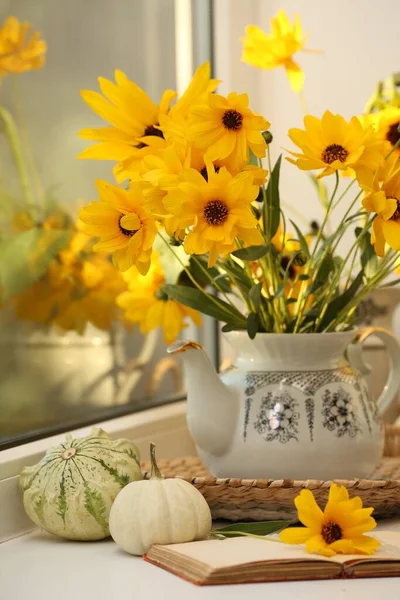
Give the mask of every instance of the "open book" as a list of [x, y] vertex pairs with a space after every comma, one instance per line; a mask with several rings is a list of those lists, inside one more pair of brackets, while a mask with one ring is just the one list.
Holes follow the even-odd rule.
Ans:
[[373, 556], [357, 555], [339, 555], [329, 558], [307, 553], [303, 547], [289, 545], [247, 537], [230, 538], [221, 540], [217, 539], [169, 545], [153, 545], [144, 559], [198, 585], [202, 585], [318, 579], [376, 577], [400, 577], [400, 532], [381, 531], [373, 534], [383, 544]]

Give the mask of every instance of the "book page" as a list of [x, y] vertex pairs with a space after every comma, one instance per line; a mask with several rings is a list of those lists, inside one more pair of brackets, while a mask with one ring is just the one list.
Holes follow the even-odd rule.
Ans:
[[[213, 570], [260, 562], [310, 562], [315, 561], [333, 563], [348, 563], [355, 560], [365, 562], [373, 560], [400, 560], [400, 532], [386, 532], [382, 531], [373, 535], [384, 544], [373, 556], [353, 555], [337, 555], [330, 558], [314, 554], [309, 554], [302, 545], [289, 545], [278, 542], [247, 537], [230, 538], [221, 540], [216, 539], [153, 547], [159, 550], [166, 550], [169, 555], [173, 554], [199, 562]], [[151, 549], [149, 555], [150, 559], [152, 555]]]
[[[218, 569], [257, 562], [308, 561], [324, 561], [331, 562], [329, 558], [308, 554], [302, 546], [292, 546], [277, 542], [247, 537], [209, 540], [176, 544], [168, 546], [158, 546], [159, 549], [165, 549], [178, 555], [198, 561], [213, 569]], [[148, 555], [151, 559], [151, 549]]]

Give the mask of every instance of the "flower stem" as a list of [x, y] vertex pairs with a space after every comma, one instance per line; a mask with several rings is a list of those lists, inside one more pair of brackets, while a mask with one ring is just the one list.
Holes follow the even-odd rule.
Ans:
[[174, 251], [170, 245], [160, 233], [159, 231], [158, 234], [159, 236], [169, 249], [181, 265], [191, 281], [197, 289], [217, 306], [220, 308], [220, 305], [217, 300], [212, 294], [208, 294], [195, 279], [190, 271], [178, 255]]
[[45, 193], [43, 187], [29, 144], [29, 137], [27, 132], [27, 128], [23, 113], [20, 89], [18, 85], [18, 76], [14, 76], [12, 79], [12, 88], [13, 100], [15, 108], [16, 120], [21, 136], [28, 164], [36, 190], [36, 194], [42, 208], [44, 208], [45, 200]]
[[163, 479], [163, 477], [158, 467], [156, 460], [156, 456], [155, 451], [156, 447], [154, 443], [151, 442], [150, 445], [151, 470], [151, 479]]
[[19, 174], [21, 187], [24, 197], [29, 208], [36, 208], [34, 197], [30, 185], [30, 181], [24, 160], [20, 142], [15, 124], [10, 112], [3, 107], [0, 106], [0, 117], [4, 125], [4, 130], [8, 138], [13, 155], [15, 164]]

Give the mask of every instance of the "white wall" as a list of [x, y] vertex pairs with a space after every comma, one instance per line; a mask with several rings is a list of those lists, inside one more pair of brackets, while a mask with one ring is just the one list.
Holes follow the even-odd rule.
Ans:
[[[362, 111], [365, 103], [373, 91], [378, 80], [400, 69], [400, 0], [335, 0], [330, 2], [322, 0], [215, 0], [216, 76], [223, 80], [222, 93], [230, 91], [248, 92], [254, 109], [263, 114], [272, 124], [271, 130], [274, 135], [273, 153], [275, 157], [285, 148], [295, 149], [287, 135], [288, 128], [302, 126], [303, 113], [298, 97], [291, 89], [283, 69], [272, 71], [263, 71], [240, 62], [241, 50], [240, 39], [247, 24], [255, 24], [269, 31], [269, 20], [282, 8], [292, 20], [297, 12], [300, 16], [304, 31], [310, 33], [308, 47], [325, 51], [320, 55], [299, 53], [297, 57], [306, 74], [304, 93], [309, 113], [320, 116], [327, 108], [348, 118]], [[293, 205], [310, 219], [321, 213], [313, 189], [305, 174], [286, 162], [283, 170], [282, 193], [283, 201]]]

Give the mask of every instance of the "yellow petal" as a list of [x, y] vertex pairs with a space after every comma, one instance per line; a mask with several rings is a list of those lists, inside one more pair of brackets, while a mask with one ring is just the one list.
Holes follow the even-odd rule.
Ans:
[[370, 212], [377, 213], [381, 213], [386, 207], [387, 201], [386, 196], [384, 191], [380, 191], [378, 192], [369, 194], [365, 196], [362, 202], [363, 206]]
[[306, 548], [309, 553], [313, 553], [320, 554], [326, 556], [333, 556], [337, 553], [329, 547], [325, 542], [321, 534], [317, 534], [312, 537], [306, 541]]
[[295, 500], [295, 504], [298, 511], [299, 520], [307, 527], [314, 532], [320, 532], [323, 522], [323, 513], [317, 504], [311, 490], [302, 490]]
[[306, 542], [310, 537], [313, 537], [313, 533], [308, 528], [304, 527], [305, 528], [299, 527], [294, 527], [292, 528], [288, 528], [282, 531], [279, 536], [281, 541], [288, 544], [302, 544]]
[[399, 251], [400, 249], [400, 222], [395, 221], [392, 220], [388, 221], [382, 221], [382, 231], [385, 239], [389, 246], [393, 249]]
[[141, 222], [137, 214], [132, 213], [128, 213], [128, 214], [123, 215], [120, 220], [120, 224], [122, 228], [127, 230], [128, 231], [137, 231], [141, 226]]

